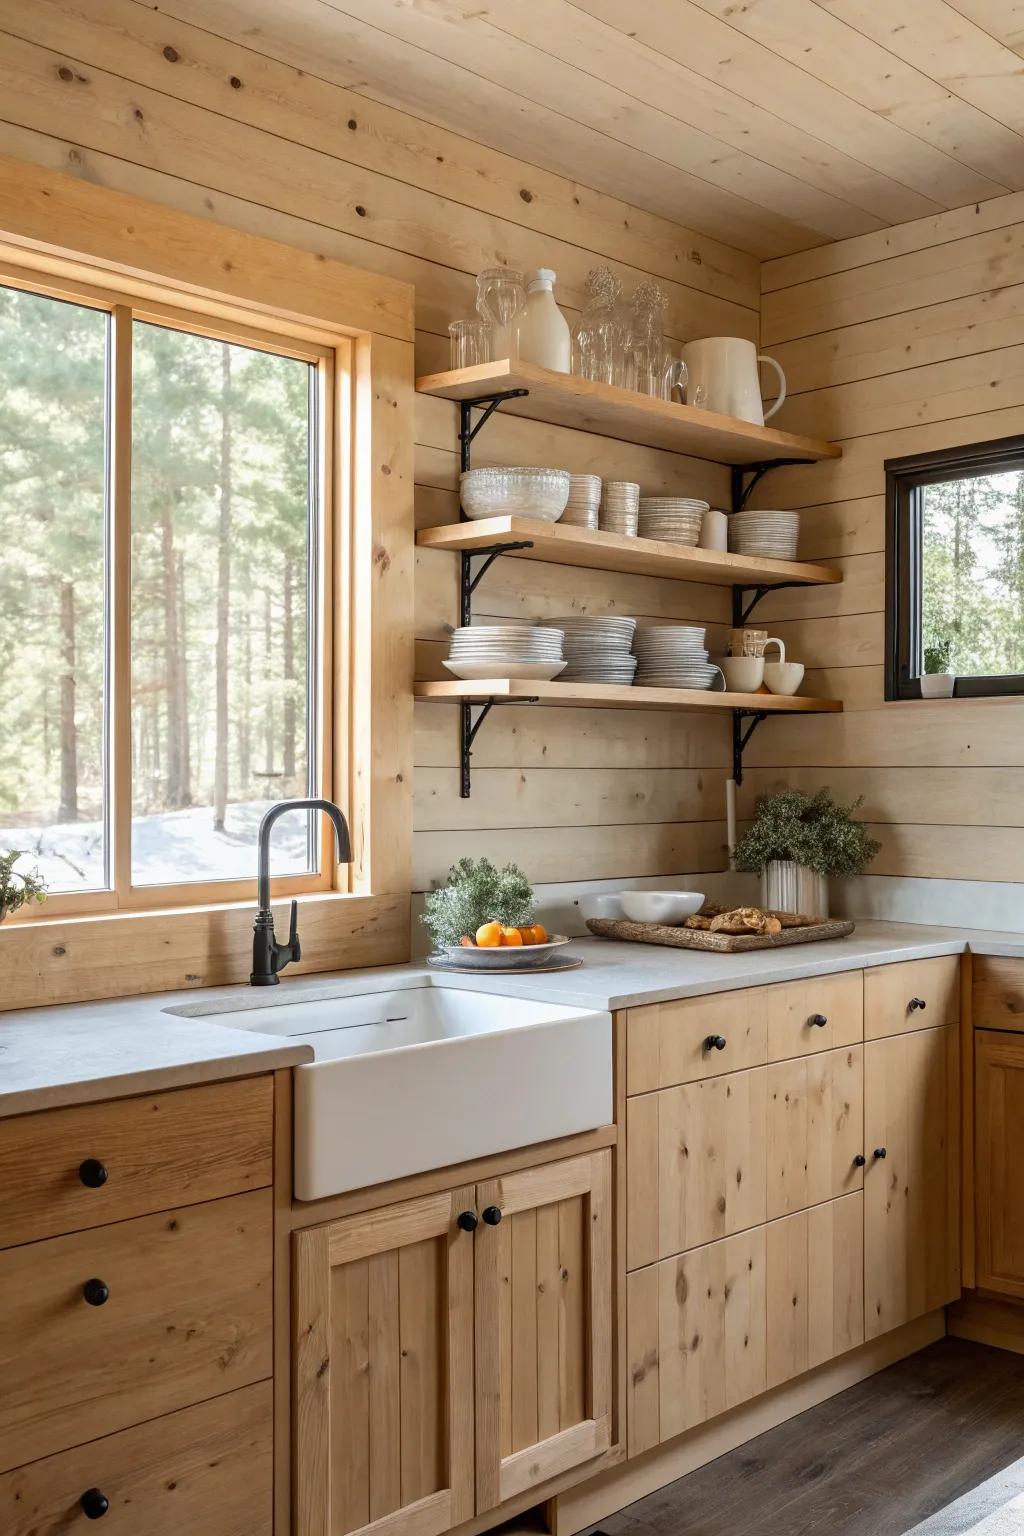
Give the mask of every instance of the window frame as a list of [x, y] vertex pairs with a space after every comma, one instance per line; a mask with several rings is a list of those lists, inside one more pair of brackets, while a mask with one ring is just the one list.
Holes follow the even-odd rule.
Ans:
[[[884, 461], [886, 489], [885, 536], [885, 699], [889, 701], [919, 700], [922, 663], [921, 604], [921, 490], [928, 485], [1017, 469], [1024, 471], [1024, 434], [986, 442], [946, 448]], [[1009, 697], [1024, 694], [1024, 673], [989, 676], [956, 676], [953, 695], [960, 698]]]
[[[110, 324], [107, 377], [108, 466], [105, 529], [105, 669], [106, 673], [105, 812], [110, 887], [79, 892], [56, 892], [43, 905], [27, 904], [7, 920], [12, 924], [91, 914], [152, 911], [255, 900], [257, 879], [221, 879], [134, 886], [131, 867], [132, 796], [131, 565], [132, 377], [134, 322], [149, 323], [300, 360], [315, 367], [317, 403], [317, 516], [309, 534], [315, 540], [314, 651], [309, 660], [318, 681], [314, 731], [309, 747], [316, 755], [317, 793], [338, 802], [351, 823], [353, 806], [341, 794], [349, 776], [334, 771], [335, 746], [346, 739], [348, 698], [333, 665], [335, 548], [343, 565], [350, 540], [350, 499], [342, 495], [335, 470], [336, 442], [340, 430], [338, 381], [352, 375], [351, 343], [344, 337], [325, 342], [264, 329], [242, 319], [213, 315], [207, 310], [142, 299], [115, 289], [62, 277], [45, 278], [10, 261], [0, 260], [0, 285], [106, 312]], [[333, 828], [321, 817], [317, 828], [318, 870], [272, 879], [273, 898], [351, 890], [348, 865], [333, 873]]]

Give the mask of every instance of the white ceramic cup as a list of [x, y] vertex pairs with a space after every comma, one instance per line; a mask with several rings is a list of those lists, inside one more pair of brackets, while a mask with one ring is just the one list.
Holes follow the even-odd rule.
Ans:
[[[783, 370], [775, 359], [758, 353], [755, 343], [739, 337], [711, 337], [688, 343], [681, 349], [688, 373], [687, 403], [698, 403], [707, 410], [740, 419], [761, 426], [778, 411], [786, 398], [786, 382]], [[757, 366], [763, 362], [775, 369], [779, 380], [779, 395], [765, 411]]]
[[703, 516], [699, 541], [699, 547], [715, 551], [728, 551], [728, 516], [723, 510], [709, 509]]
[[765, 663], [763, 657], [749, 656], [731, 657], [722, 657], [719, 664], [724, 675], [727, 690], [731, 692], [754, 693], [760, 688], [765, 678]]
[[790, 696], [795, 695], [803, 680], [805, 669], [802, 663], [787, 662], [784, 643], [780, 639], [770, 638], [765, 645], [766, 651], [769, 646], [778, 646], [781, 658], [776, 662], [764, 661], [764, 683], [773, 694]]

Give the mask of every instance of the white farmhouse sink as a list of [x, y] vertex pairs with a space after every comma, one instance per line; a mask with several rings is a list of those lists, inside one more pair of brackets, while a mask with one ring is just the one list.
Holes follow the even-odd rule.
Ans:
[[300, 1039], [315, 1051], [316, 1061], [294, 1068], [295, 1196], [307, 1201], [605, 1125], [612, 1120], [611, 1014], [428, 984], [345, 996], [288, 999], [285, 982], [270, 1004], [262, 994], [259, 1006], [246, 1006], [248, 998], [167, 1010], [193, 1016], [198, 1012], [221, 1015], [225, 1025]]

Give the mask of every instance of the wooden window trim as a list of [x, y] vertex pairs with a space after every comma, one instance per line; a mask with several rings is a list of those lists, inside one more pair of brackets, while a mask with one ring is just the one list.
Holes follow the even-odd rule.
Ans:
[[[350, 537], [328, 545], [333, 601], [329, 656], [335, 696], [332, 795], [350, 813], [353, 847], [349, 889], [305, 897], [302, 971], [408, 959], [411, 844], [412, 633], [412, 529], [413, 291], [409, 285], [18, 161], [0, 156], [0, 282], [16, 271], [37, 291], [76, 289], [83, 301], [125, 307], [162, 323], [206, 318], [212, 334], [234, 333], [278, 350], [315, 348], [332, 354], [334, 403], [328, 451], [334, 456], [333, 505], [325, 511], [324, 528], [349, 527]], [[250, 905], [232, 881], [229, 900], [213, 902], [210, 887], [188, 887], [189, 907], [182, 911], [182, 887], [168, 888], [169, 909], [113, 913], [83, 897], [90, 914], [70, 918], [45, 907], [29, 920], [7, 920], [0, 929], [0, 970], [6, 979], [0, 1009], [247, 980], [250, 967]], [[275, 880], [275, 896], [285, 895], [306, 877]], [[126, 643], [115, 618], [115, 648]], [[125, 445], [115, 437], [114, 459]]]

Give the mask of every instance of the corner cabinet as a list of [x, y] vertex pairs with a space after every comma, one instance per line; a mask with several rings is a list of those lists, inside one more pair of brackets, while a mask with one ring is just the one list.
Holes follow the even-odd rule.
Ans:
[[[975, 1058], [977, 1285], [1011, 1297], [1024, 1298], [1024, 1204], [1020, 1192], [1021, 1167], [1024, 1162], [1024, 1034], [983, 1029], [975, 1034]], [[1019, 980], [1024, 980], [1024, 966], [1020, 966]]]
[[435, 1536], [564, 1472], [592, 1461], [610, 1446], [612, 1346], [611, 1152], [604, 1150], [335, 1221], [294, 1235], [293, 1313], [295, 1528], [305, 1536], [335, 1536], [371, 1532], [396, 1536]]

